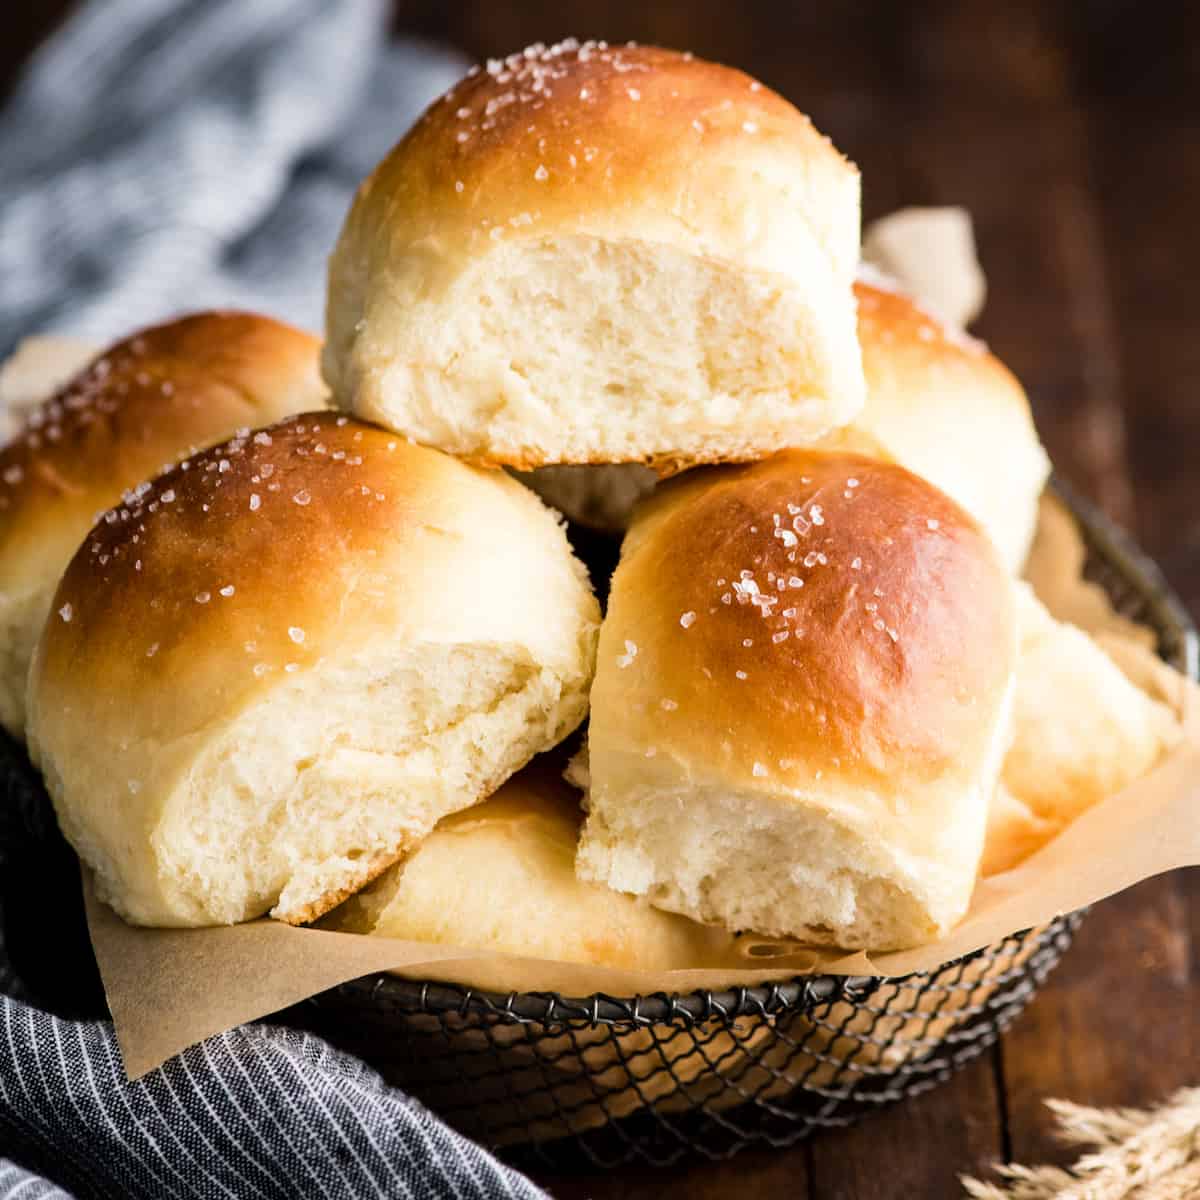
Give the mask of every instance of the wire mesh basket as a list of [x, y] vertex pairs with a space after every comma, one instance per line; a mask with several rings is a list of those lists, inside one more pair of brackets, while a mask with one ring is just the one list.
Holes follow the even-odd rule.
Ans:
[[[919, 1094], [939, 1083], [992, 1044], [1023, 1008], [1068, 947], [1083, 914], [1075, 912], [931, 972], [897, 979], [814, 976], [761, 987], [623, 998], [600, 995], [574, 999], [548, 993], [490, 994], [458, 986], [376, 975], [344, 984], [307, 1002], [292, 1017], [365, 1058], [460, 1129], [515, 1160], [566, 1169], [576, 1166], [609, 1167], [636, 1161], [663, 1166], [690, 1154], [723, 1159], [750, 1145], [786, 1146], [824, 1128], [847, 1125], [880, 1106]], [[1088, 548], [1087, 576], [1105, 588], [1118, 611], [1154, 629], [1162, 658], [1195, 678], [1197, 663], [1197, 632], [1155, 566], [1095, 510], [1060, 487], [1059, 493], [1076, 514]]]

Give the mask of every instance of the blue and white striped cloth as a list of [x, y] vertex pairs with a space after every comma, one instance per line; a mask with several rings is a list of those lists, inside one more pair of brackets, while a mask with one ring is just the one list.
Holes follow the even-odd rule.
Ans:
[[466, 62], [456, 53], [411, 40], [388, 42], [384, 0], [90, 0], [36, 56], [0, 119], [0, 356], [27, 333], [66, 332], [105, 342], [183, 309], [232, 305], [265, 311], [313, 330], [321, 328], [326, 260], [355, 186], [430, 101], [465, 71]]
[[241, 1199], [411, 1197], [415, 1200], [475, 1200], [478, 1196], [529, 1200], [543, 1195], [531, 1183], [446, 1127], [416, 1101], [385, 1085], [375, 1071], [310, 1034], [269, 1026], [244, 1027], [205, 1041], [134, 1083], [126, 1083], [109, 1023], [63, 1021], [11, 999], [0, 998], [0, 1154], [14, 1154], [21, 1166], [0, 1157], [0, 1196], [7, 1200], [133, 1197], [231, 1197]]
[[[0, 355], [27, 334], [55, 329], [104, 341], [184, 308], [226, 304], [259, 308], [319, 329], [326, 257], [355, 184], [428, 101], [460, 73], [463, 63], [446, 51], [386, 39], [382, 0], [93, 0], [36, 56], [0, 122]], [[444, 1126], [416, 1101], [385, 1085], [375, 1071], [310, 1035], [271, 1026], [244, 1027], [211, 1039], [132, 1084], [125, 1080], [110, 1023], [60, 1019], [25, 1003], [0, 946], [0, 1200], [136, 1197], [307, 1197], [522, 1198], [542, 1195], [532, 1184]], [[0, 873], [29, 851], [21, 804], [0, 782]]]

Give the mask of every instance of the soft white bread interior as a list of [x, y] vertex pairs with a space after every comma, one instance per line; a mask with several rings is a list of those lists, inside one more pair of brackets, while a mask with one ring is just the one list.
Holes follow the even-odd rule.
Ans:
[[67, 569], [31, 669], [29, 737], [65, 834], [95, 873], [99, 894], [132, 923], [168, 926], [232, 923], [271, 913], [294, 924], [315, 918], [394, 863], [444, 816], [484, 799], [512, 773], [583, 720], [599, 609], [555, 515], [504, 473], [483, 471], [329, 412], [297, 417], [188, 459], [102, 517]]
[[1084, 631], [1053, 618], [1026, 584], [1018, 584], [1020, 642], [1012, 742], [1002, 766], [1002, 786], [990, 812], [984, 873], [1006, 870], [1039, 848], [1088, 808], [1117, 792], [1150, 770], [1183, 735], [1177, 714], [1139, 688]]
[[[319, 342], [309, 334], [261, 315], [236, 312], [203, 312], [145, 330], [109, 348], [52, 395], [52, 385], [40, 392], [44, 402], [28, 410], [23, 430], [0, 451], [0, 724], [19, 737], [25, 724], [25, 689], [30, 657], [60, 575], [97, 516], [129, 490], [191, 452], [232, 436], [240, 428], [268, 424], [284, 416], [324, 405], [326, 395], [317, 366]], [[7, 375], [8, 399], [34, 392], [37, 376], [61, 380], [60, 354], [52, 341], [27, 351]], [[66, 355], [78, 355], [78, 346], [68, 342]]]
[[577, 794], [548, 766], [536, 763], [513, 778], [483, 804], [444, 819], [415, 851], [324, 919], [322, 927], [564, 962], [580, 962], [620, 968], [682, 969], [710, 959], [712, 943], [726, 943], [726, 935], [597, 884], [579, 881], [574, 866], [581, 816]]
[[[852, 422], [817, 443], [830, 448], [854, 449], [897, 462], [939, 487], [971, 514], [991, 536], [1009, 569], [1017, 573], [1028, 554], [1038, 515], [1038, 502], [1051, 468], [1034, 426], [1027, 397], [1012, 373], [981, 344], [929, 315], [908, 296], [862, 279], [854, 286], [858, 305], [858, 330], [867, 385], [867, 403]], [[635, 504], [654, 487], [654, 475], [641, 465], [548, 467], [522, 476], [522, 480], [571, 519], [598, 529], [626, 529]]]
[[933, 940], [967, 908], [981, 854], [987, 810], [1007, 741], [1016, 648], [1011, 580], [979, 526], [947, 496], [902, 468], [853, 454], [791, 451], [752, 466], [703, 469], [663, 485], [638, 513], [624, 545], [601, 635], [589, 733], [590, 785], [577, 869], [581, 875], [707, 923], [823, 944], [887, 950]]
[[472, 73], [430, 108], [359, 190], [331, 260], [323, 370], [340, 405], [416, 440], [477, 461], [529, 468], [553, 463], [648, 462], [665, 471], [694, 462], [756, 458], [849, 421], [864, 399], [851, 289], [859, 248], [859, 174], [790, 102], [738, 71], [663, 49], [572, 42], [532, 48]]

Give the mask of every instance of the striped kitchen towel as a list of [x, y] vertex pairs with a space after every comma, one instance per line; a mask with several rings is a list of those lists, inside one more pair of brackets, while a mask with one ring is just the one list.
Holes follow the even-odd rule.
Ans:
[[479, 1196], [525, 1200], [543, 1195], [530, 1182], [448, 1128], [413, 1099], [386, 1085], [371, 1068], [309, 1034], [273, 1026], [247, 1026], [207, 1040], [134, 1083], [126, 1082], [111, 1027], [107, 1022], [62, 1020], [10, 998], [0, 997], [0, 1196], [5, 1200], [75, 1197], [233, 1197], [239, 1199], [410, 1197], [414, 1200], [473, 1200]]
[[90, 0], [36, 56], [0, 118], [0, 360], [28, 333], [69, 332], [103, 343], [184, 309], [230, 307], [257, 308], [312, 330], [321, 329], [326, 263], [354, 187], [427, 104], [466, 70], [461, 55], [420, 42], [386, 39], [388, 4], [378, 0]]

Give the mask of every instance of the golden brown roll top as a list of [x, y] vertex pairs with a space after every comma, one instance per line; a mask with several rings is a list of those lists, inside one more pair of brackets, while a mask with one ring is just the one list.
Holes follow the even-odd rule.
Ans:
[[732, 928], [880, 949], [934, 937], [965, 910], [979, 859], [987, 804], [1004, 749], [1015, 657], [1012, 585], [984, 532], [951, 499], [902, 468], [855, 454], [792, 451], [752, 466], [705, 470], [670, 483], [644, 506], [627, 536], [602, 632], [590, 721], [590, 812], [579, 859], [583, 875], [647, 897], [663, 907]]
[[102, 894], [129, 919], [145, 924], [200, 924], [242, 920], [271, 909], [289, 921], [309, 919], [382, 870], [445, 814], [480, 800], [530, 757], [562, 736], [583, 717], [599, 611], [554, 516], [517, 484], [334, 414], [313, 413], [249, 434], [185, 461], [105, 514], [75, 556], [58, 590], [31, 675], [30, 736], [66, 834], [97, 872]]
[[532, 48], [473, 72], [430, 109], [361, 187], [331, 261], [324, 370], [341, 405], [431, 445], [488, 462], [531, 467], [554, 462], [654, 461], [664, 467], [724, 457], [752, 457], [842, 423], [863, 403], [851, 288], [858, 249], [858, 173], [791, 104], [740, 72], [665, 49], [572, 42]]
[[[856, 173], [826, 138], [792, 104], [742, 72], [665, 48], [565, 42], [552, 48], [537, 46], [474, 70], [430, 108], [360, 189], [360, 206], [380, 198], [392, 225], [376, 232], [409, 244], [457, 227], [482, 250], [495, 241], [491, 229], [529, 231], [601, 221], [627, 220], [634, 211], [679, 235], [689, 213], [697, 217], [693, 238], [713, 251], [736, 249], [765, 268], [770, 229], [794, 224], [805, 200], [820, 197], [823, 185], [837, 188], [852, 201], [856, 195]], [[858, 241], [841, 239], [847, 216], [819, 203], [801, 218], [818, 232], [843, 275], [854, 270]], [[701, 194], [698, 185], [706, 179], [736, 188], [724, 198]], [[789, 196], [795, 201], [791, 211], [769, 205]], [[763, 215], [759, 226], [749, 223], [746, 207]], [[738, 176], [766, 174], [761, 183]], [[773, 182], [778, 190], [755, 192]]]
[[26, 429], [0, 451], [0, 722], [17, 735], [24, 726], [24, 696], [29, 658], [58, 578], [98, 513], [171, 462], [233, 434], [324, 403], [325, 391], [317, 370], [318, 341], [310, 335], [266, 317], [240, 312], [203, 312], [146, 330], [113, 346], [27, 417]]
[[[978, 699], [1004, 690], [1011, 671], [1010, 657], [996, 651], [1012, 638], [1009, 587], [997, 575], [995, 557], [977, 525], [949, 499], [907, 471], [860, 456], [794, 451], [752, 466], [702, 472], [665, 487], [640, 516], [625, 544], [604, 637], [616, 652], [597, 683], [597, 701], [605, 702], [605, 684], [618, 691], [658, 681], [663, 696], [679, 707], [658, 705], [657, 730], [688, 729], [687, 708], [739, 729], [738, 742], [720, 748], [736, 762], [748, 757], [793, 778], [833, 768], [876, 783], [895, 776], [898, 759], [917, 776], [938, 775], [988, 739], [978, 723]], [[641, 631], [636, 652], [624, 648], [625, 636]]]

